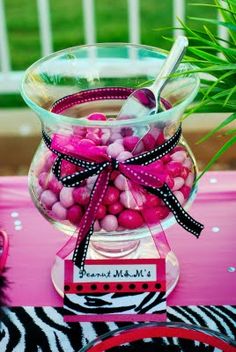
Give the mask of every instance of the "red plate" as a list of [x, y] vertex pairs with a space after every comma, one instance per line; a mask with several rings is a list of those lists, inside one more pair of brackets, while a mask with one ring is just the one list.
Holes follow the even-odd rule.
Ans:
[[[161, 342], [163, 338], [168, 338], [165, 346], [165, 351], [172, 351], [175, 345], [175, 351], [183, 352], [206, 351], [217, 352], [236, 352], [236, 342], [231, 340], [226, 336], [208, 329], [199, 327], [194, 325], [189, 325], [182, 323], [143, 323], [136, 326], [133, 325], [121, 328], [103, 335], [93, 341], [79, 352], [100, 352], [104, 351], [113, 352], [119, 351], [123, 352], [134, 351], [163, 351], [163, 345]], [[176, 338], [173, 341], [172, 338]]]

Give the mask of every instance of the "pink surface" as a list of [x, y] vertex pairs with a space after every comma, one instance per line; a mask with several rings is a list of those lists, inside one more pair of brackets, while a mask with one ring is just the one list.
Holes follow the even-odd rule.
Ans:
[[[198, 197], [191, 209], [190, 213], [198, 220], [205, 224], [205, 228], [199, 240], [183, 230], [177, 225], [168, 230], [167, 234], [172, 248], [180, 261], [181, 269], [181, 274], [179, 282], [176, 288], [168, 298], [168, 305], [236, 305], [236, 272], [227, 272], [230, 266], [236, 267], [236, 238], [235, 234], [236, 222], [236, 172], [210, 172], [203, 177], [200, 184]], [[26, 177], [0, 177], [0, 226], [8, 232], [10, 240], [10, 254], [8, 260], [8, 278], [11, 283], [7, 293], [11, 300], [10, 304], [14, 306], [26, 305], [31, 306], [63, 306], [63, 301], [55, 291], [50, 278], [50, 273], [56, 251], [64, 244], [67, 237], [51, 226], [39, 213], [34, 206], [28, 193]], [[12, 217], [14, 212], [18, 213], [19, 217]], [[214, 232], [214, 228], [219, 228], [219, 232]]]

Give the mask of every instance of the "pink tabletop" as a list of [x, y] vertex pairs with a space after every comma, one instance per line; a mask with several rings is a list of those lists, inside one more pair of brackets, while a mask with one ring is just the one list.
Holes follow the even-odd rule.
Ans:
[[[199, 240], [183, 230], [177, 225], [166, 231], [172, 249], [176, 254], [181, 264], [181, 275], [178, 285], [168, 298], [169, 306], [204, 305], [236, 305], [236, 271], [232, 271], [236, 266], [236, 237], [234, 232], [236, 227], [236, 172], [209, 172], [201, 179], [198, 196], [189, 212], [206, 226]], [[51, 281], [50, 273], [56, 251], [62, 246], [67, 237], [51, 226], [39, 213], [34, 206], [28, 193], [26, 177], [0, 177], [0, 226], [8, 232], [10, 239], [10, 252], [8, 260], [8, 278], [10, 282], [10, 286], [7, 292], [12, 306], [63, 306], [63, 300], [55, 291]]]

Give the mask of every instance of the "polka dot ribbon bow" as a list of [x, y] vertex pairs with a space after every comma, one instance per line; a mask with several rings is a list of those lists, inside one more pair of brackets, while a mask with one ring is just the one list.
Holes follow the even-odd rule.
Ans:
[[[64, 258], [74, 250], [73, 257], [73, 261], [79, 268], [83, 268], [90, 238], [93, 233], [93, 229], [97, 211], [102, 201], [108, 187], [110, 176], [113, 170], [117, 170], [129, 180], [138, 185], [150, 193], [159, 197], [163, 201], [173, 214], [177, 222], [185, 229], [198, 238], [204, 226], [192, 218], [183, 208], [171, 190], [165, 182], [151, 172], [148, 166], [170, 152], [178, 143], [181, 135], [181, 125], [175, 134], [163, 144], [150, 151], [139, 154], [124, 161], [119, 161], [107, 156], [107, 160], [100, 162], [86, 161], [63, 153], [55, 149], [51, 145], [51, 138], [43, 131], [43, 139], [46, 145], [57, 157], [52, 169], [53, 173], [60, 182], [66, 187], [77, 187], [81, 185], [83, 181], [92, 176], [97, 175], [97, 179], [91, 192], [90, 200], [86, 211], [79, 225], [79, 229], [77, 238], [72, 237], [59, 252], [59, 255]], [[61, 166], [63, 159], [82, 168], [82, 170], [67, 176], [61, 177]]]

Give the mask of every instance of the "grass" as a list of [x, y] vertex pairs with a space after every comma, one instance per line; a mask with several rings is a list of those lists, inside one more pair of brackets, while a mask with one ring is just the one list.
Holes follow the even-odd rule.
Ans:
[[[41, 57], [41, 53], [37, 15], [37, 9], [36, 0], [5, 0], [6, 17], [9, 40], [11, 60], [11, 66], [13, 70], [24, 70], [35, 61]], [[53, 36], [53, 52], [67, 47], [84, 44], [85, 40], [83, 32], [83, 21], [82, 0], [50, 0], [50, 11]], [[172, 37], [172, 30], [156, 31], [157, 28], [172, 27], [172, 0], [159, 1], [155, 0], [140, 0], [141, 43], [156, 46], [166, 49], [170, 49], [170, 42], [163, 38], [164, 35]], [[125, 42], [129, 41], [128, 33], [127, 14], [127, 0], [95, 0], [95, 12], [97, 36], [97, 42]], [[194, 16], [216, 18], [216, 11], [212, 8], [201, 8], [197, 6], [188, 6], [192, 2], [196, 2], [197, 0], [186, 0], [186, 8], [187, 16]], [[21, 98], [17, 94], [0, 96], [0, 107], [21, 106], [25, 106]], [[187, 20], [188, 25], [192, 25], [191, 20]], [[202, 25], [194, 23], [195, 28]], [[212, 0], [207, 0], [212, 4]], [[205, 3], [206, 1], [199, 0]], [[212, 29], [214, 32], [214, 25]]]

